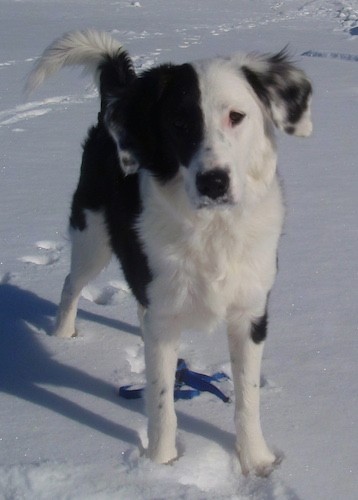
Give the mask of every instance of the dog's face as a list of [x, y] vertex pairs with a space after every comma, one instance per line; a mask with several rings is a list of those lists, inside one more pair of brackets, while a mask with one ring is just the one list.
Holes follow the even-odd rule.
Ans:
[[309, 106], [311, 93], [311, 85], [302, 71], [293, 66], [281, 52], [275, 56], [236, 56], [229, 59], [222, 58], [177, 66], [163, 65], [132, 79], [126, 87], [112, 92], [106, 107], [106, 121], [108, 129], [116, 143], [122, 168], [127, 175], [141, 168], [149, 170], [159, 182], [164, 183], [178, 176], [182, 176], [188, 197], [195, 208], [227, 207], [239, 204], [248, 196], [261, 192], [264, 187], [269, 185], [275, 172], [276, 162], [273, 134], [273, 125], [290, 134], [305, 136], [310, 134], [312, 129]]

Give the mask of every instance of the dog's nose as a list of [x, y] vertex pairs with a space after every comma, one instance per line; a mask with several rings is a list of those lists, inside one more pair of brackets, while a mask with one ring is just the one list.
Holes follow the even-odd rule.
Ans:
[[228, 173], [224, 170], [219, 168], [215, 168], [206, 172], [198, 173], [196, 177], [196, 184], [198, 192], [202, 195], [214, 200], [224, 196], [227, 192], [229, 187], [229, 177]]

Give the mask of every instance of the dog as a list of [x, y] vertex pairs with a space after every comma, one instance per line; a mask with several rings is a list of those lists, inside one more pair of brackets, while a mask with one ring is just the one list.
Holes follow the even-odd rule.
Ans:
[[148, 455], [155, 463], [170, 463], [177, 458], [176, 437], [177, 424], [173, 398], [173, 390], [178, 354], [180, 332], [189, 329], [211, 331], [221, 322], [226, 321], [235, 395], [236, 450], [244, 474], [268, 475], [280, 460], [280, 456], [270, 451], [263, 437], [259, 413], [260, 367], [268, 321], [267, 301], [277, 270], [277, 249], [284, 217], [284, 205], [276, 168], [275, 128], [296, 136], [309, 136], [312, 130], [310, 107], [312, 87], [305, 73], [291, 62], [285, 49], [277, 54], [237, 54], [182, 64], [162, 64], [137, 75], [129, 55], [120, 44], [107, 33], [88, 30], [68, 33], [53, 42], [43, 53], [28, 78], [27, 91], [32, 91], [63, 66], [81, 65], [95, 76], [101, 99], [98, 123], [90, 129], [84, 146], [80, 177], [73, 199], [69, 225], [72, 243], [71, 270], [64, 283], [54, 334], [59, 337], [74, 336], [77, 307], [82, 288], [107, 265], [113, 253], [117, 256], [126, 279], [137, 301], [144, 341], [147, 385], [146, 404], [148, 419]]

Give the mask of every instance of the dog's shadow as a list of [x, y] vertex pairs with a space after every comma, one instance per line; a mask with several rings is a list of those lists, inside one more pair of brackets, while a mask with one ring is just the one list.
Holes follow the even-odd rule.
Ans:
[[[6, 393], [46, 408], [105, 434], [136, 446], [141, 446], [137, 432], [122, 423], [112, 421], [56, 393], [56, 387], [68, 387], [112, 402], [132, 411], [144, 413], [143, 400], [129, 401], [121, 399], [112, 385], [81, 370], [55, 360], [45, 348], [35, 330], [51, 331], [56, 309], [55, 304], [32, 293], [10, 284], [2, 284], [0, 288], [0, 390]], [[207, 422], [178, 411], [179, 428], [215, 441], [228, 450], [233, 451], [234, 435]], [[141, 335], [138, 327], [81, 310], [79, 310], [78, 317], [110, 326], [137, 335]], [[47, 389], [42, 385], [53, 386], [53, 390]]]

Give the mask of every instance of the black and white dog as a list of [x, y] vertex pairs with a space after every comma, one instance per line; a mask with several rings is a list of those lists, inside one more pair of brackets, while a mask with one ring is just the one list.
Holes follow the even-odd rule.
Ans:
[[29, 77], [28, 90], [37, 88], [45, 79], [65, 65], [82, 65], [95, 74], [101, 97], [101, 108], [97, 125], [90, 130], [84, 148], [80, 179], [73, 198], [70, 226], [72, 245], [71, 270], [65, 281], [54, 334], [63, 338], [74, 336], [77, 305], [82, 288], [105, 267], [114, 251], [137, 301], [144, 339], [147, 383], [148, 455], [154, 462], [167, 463], [176, 458], [176, 418], [173, 399], [173, 391], [180, 332], [186, 329], [212, 330], [223, 320], [227, 325], [236, 401], [235, 418], [237, 433], [236, 447], [243, 472], [267, 475], [279, 460], [268, 448], [262, 434], [259, 412], [260, 366], [267, 324], [267, 298], [275, 278], [277, 249], [284, 213], [281, 191], [276, 173], [276, 153], [274, 126], [290, 134], [308, 136], [312, 129], [309, 106], [312, 88], [304, 73], [289, 61], [284, 51], [274, 55], [236, 55], [179, 65], [165, 64], [136, 75], [130, 58], [119, 43], [105, 33], [85, 31], [66, 34], [47, 48]]

